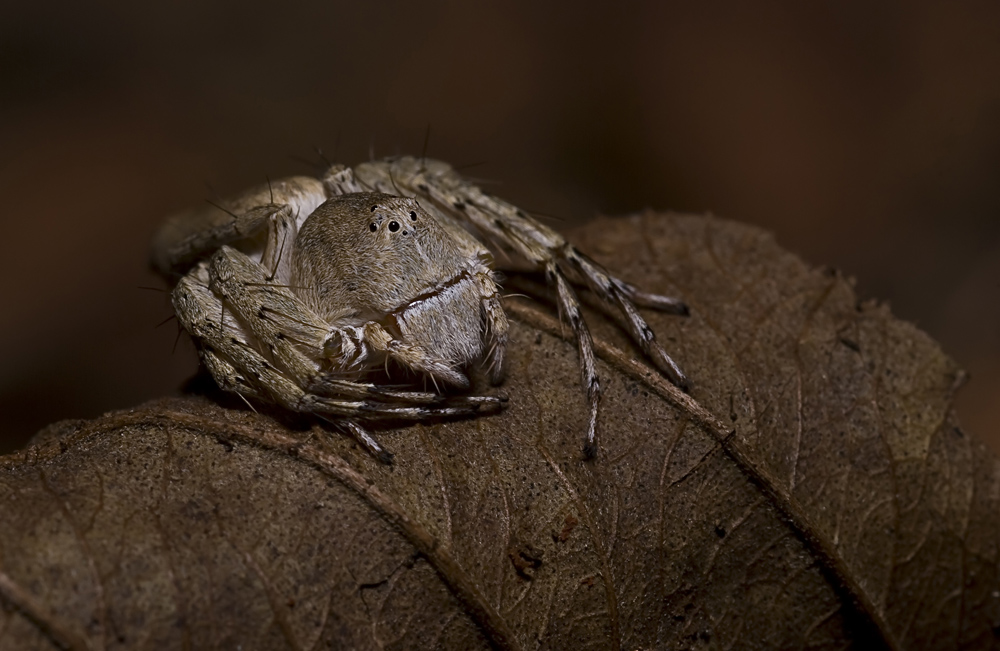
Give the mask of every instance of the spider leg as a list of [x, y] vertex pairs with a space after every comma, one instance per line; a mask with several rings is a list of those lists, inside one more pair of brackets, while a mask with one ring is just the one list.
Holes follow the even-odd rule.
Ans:
[[231, 200], [208, 203], [201, 207], [169, 217], [155, 234], [152, 243], [152, 261], [155, 268], [165, 276], [184, 271], [222, 245], [254, 237], [266, 227], [271, 217], [279, 213], [301, 222], [327, 198], [326, 189], [321, 181], [310, 177], [291, 177], [259, 186]]
[[225, 299], [215, 294], [210, 287], [209, 269], [203, 262], [195, 271], [182, 278], [172, 294], [175, 309], [182, 324], [197, 341], [201, 355], [220, 388], [247, 396], [266, 397], [287, 406], [296, 404], [302, 391], [278, 369], [255, 349], [256, 339], [235, 316], [233, 310], [222, 310]]
[[365, 192], [365, 189], [357, 180], [352, 169], [342, 164], [336, 164], [329, 167], [320, 180], [328, 197], [354, 193]]
[[580, 306], [575, 292], [558, 269], [556, 263], [552, 262], [547, 267], [547, 276], [556, 286], [560, 310], [567, 318], [574, 332], [578, 345], [582, 386], [586, 389], [590, 408], [587, 432], [584, 447], [584, 453], [587, 458], [594, 458], [597, 452], [596, 429], [597, 416], [601, 393], [600, 381], [597, 373], [592, 338], [580, 311]]
[[348, 431], [371, 455], [384, 464], [391, 464], [394, 456], [392, 453], [385, 450], [371, 434], [352, 419], [343, 419], [342, 424]]
[[304, 386], [311, 386], [320, 372], [316, 363], [301, 350], [320, 349], [329, 329], [328, 324], [312, 313], [288, 287], [271, 282], [266, 268], [244, 254], [224, 245], [213, 257], [209, 266], [209, 287], [222, 301], [228, 312], [235, 313], [240, 323], [260, 345], [259, 349], [267, 355], [271, 362], [288, 376], [300, 379]]
[[604, 268], [580, 252], [568, 242], [564, 247], [564, 259], [575, 266], [589, 288], [607, 304], [616, 307], [623, 315], [630, 335], [640, 346], [647, 357], [678, 387], [685, 390], [689, 389], [689, 381], [676, 363], [658, 343], [652, 330], [638, 312], [632, 299], [638, 296], [644, 303], [675, 314], [689, 314], [686, 305], [676, 299], [641, 292], [621, 281], [610, 276]]
[[267, 237], [261, 256], [260, 262], [269, 273], [267, 277], [270, 282], [276, 280], [281, 283], [288, 283], [291, 276], [291, 267], [292, 251], [297, 233], [297, 221], [289, 205], [269, 215], [266, 221]]

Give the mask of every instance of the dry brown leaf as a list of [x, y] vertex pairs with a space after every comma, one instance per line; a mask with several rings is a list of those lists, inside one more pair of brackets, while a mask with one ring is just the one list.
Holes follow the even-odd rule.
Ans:
[[1000, 618], [998, 563], [1000, 465], [981, 443], [959, 429], [950, 401], [963, 375], [927, 336], [874, 303], [858, 304], [850, 283], [839, 275], [809, 268], [756, 228], [706, 217], [649, 214], [621, 220], [599, 219], [573, 235], [582, 248], [645, 289], [682, 296], [692, 307], [691, 319], [646, 313], [660, 339], [693, 378], [690, 398], [648, 370], [614, 324], [594, 323], [604, 387], [600, 456], [590, 463], [580, 459], [586, 411], [574, 347], [544, 310], [515, 304], [505, 410], [501, 415], [377, 432], [396, 456], [394, 467], [379, 465], [346, 438], [315, 428], [287, 428], [269, 416], [222, 407], [204, 398], [165, 399], [89, 422], [63, 422], [43, 432], [35, 446], [0, 461], [0, 648], [448, 648], [872, 648], [984, 648], [995, 644]]

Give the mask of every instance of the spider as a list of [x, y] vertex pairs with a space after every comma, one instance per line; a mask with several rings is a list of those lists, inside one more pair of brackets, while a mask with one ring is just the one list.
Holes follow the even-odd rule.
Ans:
[[[653, 364], [675, 384], [685, 390], [689, 380], [658, 343], [635, 305], [686, 316], [688, 309], [680, 300], [644, 292], [614, 277], [555, 232], [522, 211], [467, 182], [448, 164], [426, 158], [398, 157], [348, 167], [334, 164], [320, 177], [291, 177], [253, 189], [222, 205], [214, 204], [169, 218], [153, 238], [153, 265], [164, 276], [183, 274], [171, 295], [178, 320], [193, 338], [205, 365], [221, 389], [327, 419], [349, 432], [374, 456], [387, 464], [393, 458], [366, 430], [362, 424], [386, 419], [418, 420], [498, 411], [505, 398], [478, 395], [445, 395], [439, 386], [467, 389], [469, 365], [483, 363], [494, 385], [502, 380], [508, 328], [494, 257], [513, 270], [543, 272], [577, 340], [582, 380], [589, 402], [589, 419], [584, 448], [585, 459], [596, 456], [597, 413], [601, 392], [590, 335], [573, 285], [582, 285], [623, 316], [626, 329]], [[408, 389], [375, 380], [373, 372], [392, 365], [429, 379], [436, 391]]]

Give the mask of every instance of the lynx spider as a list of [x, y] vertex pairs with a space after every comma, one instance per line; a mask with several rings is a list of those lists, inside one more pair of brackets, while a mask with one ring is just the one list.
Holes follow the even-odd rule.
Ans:
[[686, 315], [687, 307], [678, 299], [647, 293], [616, 278], [551, 229], [511, 205], [466, 182], [447, 163], [423, 158], [397, 157], [348, 167], [334, 164], [321, 178], [290, 177], [250, 191], [222, 206], [211, 205], [172, 217], [159, 230], [153, 241], [153, 264], [165, 277], [184, 273], [171, 297], [179, 321], [196, 342], [202, 360], [221, 389], [302, 412], [334, 417], [372, 454], [386, 463], [392, 458], [360, 423], [391, 419], [415, 420], [490, 412], [500, 408], [504, 398], [403, 389], [369, 381], [370, 372], [392, 362], [438, 383], [460, 388], [470, 386], [463, 369], [473, 362], [485, 363], [494, 384], [502, 379], [508, 324], [493, 264], [494, 253], [512, 269], [542, 272], [555, 291], [560, 313], [572, 328], [578, 344], [582, 381], [589, 400], [589, 420], [584, 452], [588, 459], [596, 454], [596, 422], [601, 391], [591, 339], [573, 284], [586, 286], [609, 308], [620, 313], [627, 330], [653, 364], [680, 388], [687, 388], [687, 378], [659, 344], [635, 305]]

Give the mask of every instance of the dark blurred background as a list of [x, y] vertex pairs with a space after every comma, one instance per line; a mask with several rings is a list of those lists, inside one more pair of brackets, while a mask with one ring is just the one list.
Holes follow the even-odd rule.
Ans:
[[772, 229], [781, 244], [817, 265], [834, 265], [857, 277], [860, 294], [890, 300], [894, 313], [926, 330], [973, 375], [958, 399], [962, 423], [1000, 448], [1000, 22], [1000, 3], [858, 0], [831, 2], [520, 2], [360, 2], [286, 3], [178, 1], [162, 7], [132, 2], [8, 2], [0, 6], [0, 183], [4, 248], [0, 263], [5, 298], [0, 316], [0, 453], [22, 443], [38, 428], [57, 419], [94, 416], [175, 391], [197, 366], [192, 346], [183, 339], [174, 354], [175, 325], [154, 326], [171, 314], [165, 294], [137, 289], [158, 282], [146, 269], [149, 235], [164, 215], [272, 178], [314, 171], [295, 157], [315, 158], [314, 145], [346, 163], [394, 153], [419, 153], [430, 124], [430, 155], [459, 164], [485, 162], [468, 173], [504, 182], [492, 190], [527, 208], [576, 220], [650, 207], [717, 214]]

